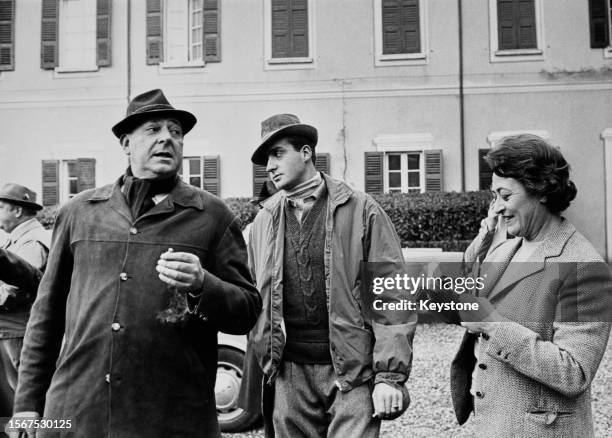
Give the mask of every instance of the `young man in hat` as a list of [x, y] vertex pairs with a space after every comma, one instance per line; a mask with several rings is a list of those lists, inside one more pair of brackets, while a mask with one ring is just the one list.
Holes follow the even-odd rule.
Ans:
[[[1, 258], [9, 264], [0, 273], [0, 320], [0, 356], [9, 386], [14, 392], [17, 381], [17, 373], [22, 345], [31, 306], [36, 295], [36, 283], [38, 279], [38, 270], [43, 271], [46, 265], [50, 242], [50, 234], [35, 217], [37, 212], [43, 207], [36, 203], [36, 193], [21, 185], [9, 183], [0, 188], [0, 228], [8, 234], [9, 238], [2, 249], [19, 257], [30, 265], [30, 272], [24, 272], [22, 263], [6, 254]], [[27, 275], [31, 287], [19, 287], [10, 279], [18, 272]]]
[[222, 201], [209, 193], [181, 182], [178, 174], [183, 152], [183, 138], [197, 122], [191, 113], [173, 108], [160, 90], [153, 90], [135, 97], [129, 104], [126, 117], [112, 128], [128, 158], [129, 168], [115, 183], [79, 194], [61, 208], [55, 226], [53, 243], [47, 270], [42, 280], [26, 334], [15, 404], [16, 416], [39, 415], [56, 420], [71, 419], [76, 436], [151, 437], [219, 437], [214, 388], [217, 365], [217, 331], [245, 335], [253, 325], [262, 305], [248, 270], [246, 249], [238, 221]]
[[251, 335], [251, 347], [258, 358], [267, 384], [264, 388], [264, 418], [273, 424], [275, 434], [280, 437], [378, 437], [381, 418], [396, 417], [408, 407], [409, 399], [404, 384], [410, 372], [416, 313], [411, 313], [400, 323], [387, 325], [367, 320], [362, 310], [360, 285], [363, 281], [360, 262], [403, 262], [399, 239], [389, 218], [371, 197], [315, 170], [317, 130], [290, 114], [278, 114], [262, 122], [262, 142], [251, 158], [253, 163], [267, 166], [267, 172], [280, 192], [265, 201], [252, 226], [249, 248], [249, 261], [263, 300], [263, 310]]

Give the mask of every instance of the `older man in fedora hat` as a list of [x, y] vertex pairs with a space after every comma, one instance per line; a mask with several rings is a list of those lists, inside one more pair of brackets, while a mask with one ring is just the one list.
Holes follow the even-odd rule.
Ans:
[[193, 128], [197, 120], [191, 113], [173, 108], [160, 89], [135, 96], [128, 106], [126, 117], [112, 128], [128, 158], [129, 168], [115, 183], [79, 194], [61, 208], [55, 226], [53, 243], [47, 270], [42, 280], [26, 334], [15, 404], [18, 417], [42, 415], [57, 420], [70, 419], [76, 436], [89, 437], [219, 437], [214, 390], [217, 365], [217, 331], [244, 335], [253, 326], [262, 304], [248, 271], [246, 250], [238, 221], [222, 201], [209, 193], [186, 184], [179, 179], [178, 172], [182, 158], [183, 136]]
[[416, 314], [408, 313], [404, 321], [393, 325], [367, 321], [361, 309], [360, 286], [363, 281], [361, 262], [382, 262], [399, 263], [403, 261], [399, 239], [389, 218], [371, 197], [315, 170], [317, 130], [290, 114], [279, 114], [262, 121], [262, 140], [252, 156], [252, 163], [266, 166], [269, 176], [280, 192], [265, 201], [253, 223], [249, 245], [249, 261], [262, 295], [264, 309], [251, 333], [251, 347], [258, 359], [266, 379], [263, 401], [264, 417], [273, 424], [274, 433], [281, 437], [374, 437], [379, 435], [380, 419], [395, 418], [407, 408], [409, 397], [404, 385], [410, 372]]
[[[17, 382], [17, 373], [22, 345], [31, 306], [34, 300], [39, 272], [45, 269], [50, 243], [50, 235], [36, 218], [37, 211], [41, 210], [42, 206], [36, 203], [36, 193], [26, 187], [17, 184], [9, 183], [0, 188], [0, 228], [6, 232], [9, 237], [3, 248], [2, 259], [5, 265], [0, 273], [0, 319], [0, 357], [10, 387], [14, 390]], [[29, 288], [22, 280], [21, 285], [16, 285], [13, 277], [19, 272], [27, 277]], [[18, 258], [10, 257], [15, 254]], [[28, 266], [22, 262], [27, 262]]]

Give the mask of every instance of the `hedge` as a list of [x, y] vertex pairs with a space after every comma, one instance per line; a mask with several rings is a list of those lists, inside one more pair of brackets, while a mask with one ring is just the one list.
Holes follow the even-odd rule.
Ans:
[[[463, 251], [478, 232], [481, 219], [486, 216], [490, 199], [490, 195], [487, 191], [456, 193], [458, 192], [395, 194], [374, 195], [374, 197], [388, 215], [393, 223], [399, 236], [403, 247], [437, 247], [447, 251]], [[231, 211], [240, 219], [243, 227], [250, 223], [258, 212], [258, 208], [250, 203], [248, 198], [229, 198], [225, 200]], [[39, 219], [46, 228], [52, 228], [58, 206], [44, 208], [39, 214]]]

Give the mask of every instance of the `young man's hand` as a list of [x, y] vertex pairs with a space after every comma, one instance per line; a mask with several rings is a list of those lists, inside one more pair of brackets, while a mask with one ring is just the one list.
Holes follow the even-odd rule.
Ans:
[[383, 382], [380, 382], [375, 385], [372, 395], [375, 413], [374, 415], [382, 419], [390, 415], [396, 414], [398, 412], [402, 411], [403, 405], [403, 396], [401, 390], [393, 386]]

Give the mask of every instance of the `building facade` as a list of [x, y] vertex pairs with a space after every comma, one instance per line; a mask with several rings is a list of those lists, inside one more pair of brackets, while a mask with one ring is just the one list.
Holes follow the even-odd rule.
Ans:
[[369, 192], [442, 190], [453, 191], [486, 189], [491, 177], [480, 157], [504, 135], [519, 132], [537, 133], [559, 146], [571, 164], [579, 195], [566, 214], [609, 260], [612, 252], [612, 89], [611, 0], [44, 0], [0, 0], [0, 180], [24, 183], [41, 194], [45, 206], [63, 202], [81, 190], [111, 182], [123, 172], [127, 162], [109, 127], [122, 118], [130, 97], [153, 88], [162, 88], [173, 105], [193, 112], [200, 121], [185, 140], [183, 178], [222, 197], [251, 196], [265, 178], [265, 170], [253, 167], [248, 158], [260, 139], [260, 121], [275, 113], [290, 112], [319, 129], [318, 168]]

